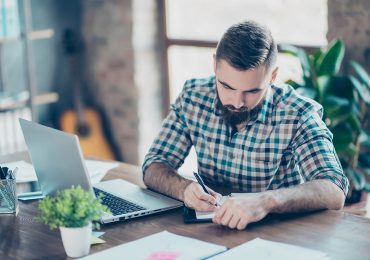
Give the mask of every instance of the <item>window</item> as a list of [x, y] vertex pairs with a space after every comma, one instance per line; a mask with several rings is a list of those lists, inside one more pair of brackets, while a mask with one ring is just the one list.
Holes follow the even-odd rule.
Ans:
[[[321, 0], [304, 1], [284, 0], [221, 0], [217, 1], [207, 0], [165, 0], [166, 37], [169, 46], [167, 51], [169, 83], [168, 90], [170, 98], [169, 102], [173, 102], [181, 90], [185, 80], [192, 77], [201, 77], [208, 76], [213, 73], [213, 58], [214, 48], [225, 30], [234, 23], [249, 19], [262, 23], [269, 27], [278, 43], [287, 43], [309, 47], [317, 47], [326, 45], [327, 21], [327, 1]], [[280, 69], [278, 82], [283, 82], [289, 78], [293, 78], [299, 81], [301, 74], [300, 64], [296, 58], [287, 55], [279, 54], [278, 63]], [[207, 45], [213, 44], [213, 48], [203, 46]], [[163, 106], [168, 107], [169, 103]]]
[[[206, 77], [213, 74], [213, 54], [218, 41], [225, 30], [233, 24], [246, 20], [254, 20], [268, 26], [278, 44], [285, 43], [293, 44], [306, 48], [309, 52], [313, 49], [327, 44], [326, 36], [327, 30], [327, 0], [300, 1], [290, 0], [201, 0], [162, 0], [159, 5], [160, 10], [163, 15], [161, 23], [166, 28], [163, 28], [165, 44], [164, 59], [169, 69], [164, 73], [168, 85], [164, 86], [163, 93], [164, 98], [163, 109], [163, 115], [167, 114], [170, 103], [174, 102], [181, 91], [185, 80], [195, 77]], [[298, 59], [284, 54], [278, 54], [279, 75], [276, 83], [281, 83], [289, 79], [301, 80], [302, 73]], [[192, 170], [196, 170], [196, 155], [193, 148], [183, 166], [178, 170], [181, 174], [190, 175]]]

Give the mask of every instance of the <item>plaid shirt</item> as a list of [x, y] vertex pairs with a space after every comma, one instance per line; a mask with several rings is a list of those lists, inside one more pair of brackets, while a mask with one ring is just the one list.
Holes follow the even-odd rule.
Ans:
[[332, 143], [332, 134], [322, 120], [323, 109], [319, 104], [308, 98], [298, 95], [292, 87], [286, 85], [280, 86], [272, 85], [268, 90], [259, 112], [255, 114], [242, 130], [235, 132], [223, 121], [216, 93], [215, 76], [202, 79], [193, 79], [186, 81], [183, 89], [163, 123], [162, 128], [145, 158], [143, 166], [143, 173], [152, 162], [161, 162], [175, 169], [179, 168], [188, 154], [191, 147], [194, 146], [197, 154], [199, 172], [206, 183], [228, 187], [237, 192], [258, 192], [292, 186], [308, 181], [319, 179], [327, 179], [342, 189], [346, 195], [348, 191], [348, 180], [344, 174], [340, 163]]

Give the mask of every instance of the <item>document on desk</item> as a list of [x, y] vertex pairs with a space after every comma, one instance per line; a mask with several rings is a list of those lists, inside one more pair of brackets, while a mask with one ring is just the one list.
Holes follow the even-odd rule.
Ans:
[[326, 253], [293, 245], [265, 240], [258, 238], [253, 240], [231, 249], [224, 253], [215, 256], [209, 259], [220, 260], [227, 260], [231, 259], [236, 260], [240, 259], [257, 260], [261, 259], [278, 260], [282, 259], [287, 260], [297, 260], [295, 259], [304, 260], [326, 260], [331, 259]]
[[88, 172], [90, 176], [91, 183], [94, 184], [99, 183], [109, 170], [113, 169], [117, 167], [118, 167], [119, 163], [115, 162], [109, 162], [93, 160], [85, 160], [85, 162]]
[[226, 251], [227, 247], [206, 242], [191, 238], [178, 235], [165, 231], [163, 231], [131, 242], [96, 253], [81, 259], [91, 260], [98, 259], [108, 259], [112, 260], [119, 259], [144, 259], [148, 260], [163, 259], [204, 259], [222, 252]]
[[[120, 164], [116, 162], [109, 162], [93, 160], [85, 160], [85, 164], [88, 172], [90, 176], [91, 184], [95, 184], [101, 181], [101, 180], [109, 170], [117, 167]], [[18, 161], [7, 163], [1, 165], [10, 168], [8, 169], [13, 169], [17, 166], [19, 169], [17, 177], [17, 183], [22, 183], [26, 182], [37, 181], [37, 176], [33, 165], [22, 160], [23, 161]]]

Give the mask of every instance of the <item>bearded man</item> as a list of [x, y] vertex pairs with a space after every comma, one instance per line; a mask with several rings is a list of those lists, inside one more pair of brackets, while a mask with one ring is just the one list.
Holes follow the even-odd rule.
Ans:
[[[186, 80], [183, 89], [163, 123], [162, 128], [145, 158], [143, 166], [144, 182], [149, 188], [183, 201], [185, 205], [198, 211], [215, 211], [214, 223], [242, 230], [249, 224], [260, 220], [270, 213], [279, 213], [342, 208], [348, 189], [348, 180], [344, 174], [332, 142], [333, 136], [322, 120], [323, 107], [311, 99], [299, 95], [291, 86], [273, 84], [279, 71], [276, 65], [277, 53], [277, 46], [269, 30], [265, 27], [252, 21], [247, 21], [232, 26], [224, 34], [218, 44], [214, 58], [214, 75], [208, 78]], [[209, 194], [205, 192], [198, 183], [180, 176], [177, 171], [184, 161], [192, 146], [196, 149], [199, 173], [208, 187]], [[231, 192], [245, 193], [245, 196], [230, 197], [220, 206], [216, 205], [222, 189]]]

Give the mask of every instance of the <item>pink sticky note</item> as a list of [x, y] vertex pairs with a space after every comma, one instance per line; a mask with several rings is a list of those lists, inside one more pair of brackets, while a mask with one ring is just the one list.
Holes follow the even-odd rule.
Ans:
[[182, 253], [176, 252], [170, 252], [162, 251], [158, 251], [150, 254], [145, 260], [176, 260], [181, 254]]

